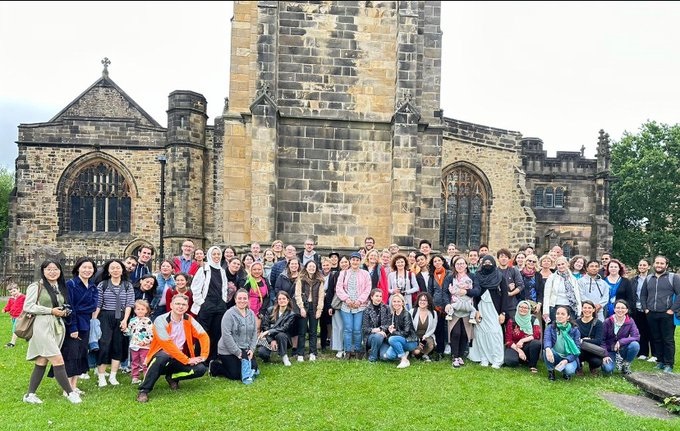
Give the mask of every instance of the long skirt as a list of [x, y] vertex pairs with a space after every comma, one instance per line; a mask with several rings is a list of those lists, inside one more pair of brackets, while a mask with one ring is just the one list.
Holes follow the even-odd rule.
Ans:
[[504, 360], [503, 332], [500, 324], [498, 320], [499, 315], [495, 308], [488, 290], [482, 296], [478, 308], [479, 312], [482, 317], [481, 321], [474, 327], [474, 340], [468, 356], [473, 362], [480, 362], [483, 364], [502, 365]]

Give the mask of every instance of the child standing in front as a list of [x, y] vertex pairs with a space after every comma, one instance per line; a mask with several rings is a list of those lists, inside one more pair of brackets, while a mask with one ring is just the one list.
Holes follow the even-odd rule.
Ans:
[[140, 377], [141, 370], [146, 376], [147, 369], [145, 361], [153, 336], [152, 327], [153, 323], [149, 317], [151, 311], [150, 306], [146, 300], [136, 300], [134, 309], [135, 315], [130, 321], [128, 327], [128, 332], [130, 337], [130, 351], [132, 384], [139, 384], [143, 381]]
[[4, 346], [10, 348], [15, 347], [17, 337], [14, 332], [16, 324], [16, 321], [23, 309], [25, 299], [25, 295], [21, 293], [16, 283], [10, 283], [8, 286], [8, 291], [10, 295], [8, 302], [4, 308], [3, 311], [10, 314], [12, 325], [12, 334], [11, 341]]

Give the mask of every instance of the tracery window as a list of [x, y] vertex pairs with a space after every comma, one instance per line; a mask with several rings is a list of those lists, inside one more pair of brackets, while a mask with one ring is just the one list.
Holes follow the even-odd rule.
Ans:
[[489, 195], [484, 180], [471, 169], [464, 166], [458, 166], [447, 172], [442, 181], [442, 195], [441, 244], [455, 243], [462, 249], [476, 248], [482, 243], [487, 241], [488, 223], [488, 201]]
[[68, 199], [70, 224], [68, 230], [72, 232], [130, 232], [131, 207], [130, 188], [122, 174], [109, 164], [104, 161], [99, 163], [87, 166], [78, 173], [69, 191]]

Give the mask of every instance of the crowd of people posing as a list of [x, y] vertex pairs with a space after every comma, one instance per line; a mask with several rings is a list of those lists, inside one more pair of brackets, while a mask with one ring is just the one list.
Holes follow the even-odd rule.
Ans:
[[118, 384], [118, 371], [130, 367], [132, 383], [139, 385], [137, 401], [144, 402], [161, 376], [174, 391], [182, 380], [200, 377], [207, 373], [250, 384], [259, 376], [258, 359], [268, 362], [280, 360], [287, 367], [293, 362], [316, 361], [320, 350], [332, 349], [340, 360], [397, 361], [397, 368], [406, 368], [414, 358], [427, 362], [450, 358], [452, 368], [462, 368], [468, 360], [490, 368], [525, 366], [530, 373], [537, 373], [541, 357], [553, 381], [557, 370], [566, 380], [583, 373], [586, 364], [591, 374], [630, 373], [634, 358], [656, 361], [660, 371], [673, 372], [675, 315], [680, 315], [680, 276], [669, 272], [665, 256], [639, 262], [636, 274], [629, 280], [623, 263], [604, 254], [601, 261], [578, 256], [568, 260], [557, 247], [539, 258], [530, 247], [515, 254], [501, 248], [493, 257], [485, 246], [461, 254], [452, 243], [445, 254], [433, 254], [430, 241], [422, 240], [418, 251], [401, 254], [397, 244], [378, 252], [371, 237], [366, 239], [364, 248], [347, 256], [334, 253], [321, 257], [312, 240], [305, 241], [303, 252], [277, 241], [262, 253], [258, 243], [241, 259], [232, 247], [211, 246], [205, 253], [187, 239], [182, 245], [182, 255], [162, 261], [156, 274], [150, 273], [151, 247], [142, 247], [137, 257], [107, 260], [99, 270], [91, 257], [78, 259], [67, 282], [60, 262], [49, 259], [41, 263], [41, 279], [28, 287], [22, 309], [35, 315], [33, 335], [29, 340], [27, 359], [35, 361], [24, 402], [42, 403], [35, 393], [48, 367], [70, 402], [82, 402], [77, 384], [95, 366], [99, 387]]

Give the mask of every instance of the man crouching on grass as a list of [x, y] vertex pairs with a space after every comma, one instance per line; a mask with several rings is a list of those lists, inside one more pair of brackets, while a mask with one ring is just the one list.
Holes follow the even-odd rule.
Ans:
[[[207, 369], [203, 362], [207, 359], [210, 345], [209, 336], [197, 321], [187, 313], [188, 303], [188, 297], [182, 294], [178, 294], [172, 299], [170, 312], [160, 315], [154, 320], [153, 329], [153, 339], [146, 360], [148, 368], [143, 381], [140, 386], [136, 401], [143, 402], [148, 402], [148, 394], [153, 388], [157, 380], [163, 375], [173, 391], [179, 389], [179, 381], [198, 378], [204, 375]], [[199, 339], [200, 347], [200, 356], [195, 355], [195, 339]]]

